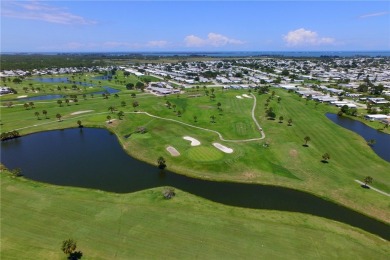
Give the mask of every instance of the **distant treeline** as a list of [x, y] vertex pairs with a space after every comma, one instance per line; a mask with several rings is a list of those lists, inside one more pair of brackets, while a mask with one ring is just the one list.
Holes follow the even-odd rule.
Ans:
[[51, 55], [47, 54], [1, 54], [0, 65], [1, 70], [14, 70], [18, 69], [23, 70], [28, 70], [50, 68], [79, 67], [105, 66], [107, 57], [102, 54], [97, 55], [91, 54], [55, 54]]

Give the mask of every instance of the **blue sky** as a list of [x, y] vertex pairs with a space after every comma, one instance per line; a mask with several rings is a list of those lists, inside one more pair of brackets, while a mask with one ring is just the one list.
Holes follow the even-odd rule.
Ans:
[[390, 50], [390, 1], [223, 1], [54, 1], [15, 1], [1, 0], [1, 52], [45, 52], [124, 51], [276, 51], [322, 51]]

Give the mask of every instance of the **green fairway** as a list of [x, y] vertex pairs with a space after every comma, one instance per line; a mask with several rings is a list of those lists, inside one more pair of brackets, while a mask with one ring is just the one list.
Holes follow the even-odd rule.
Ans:
[[369, 259], [386, 259], [390, 252], [389, 243], [375, 236], [341, 223], [303, 214], [261, 210], [252, 210], [225, 206], [202, 199], [178, 190], [175, 197], [169, 201], [162, 198], [162, 187], [130, 194], [117, 194], [66, 187], [58, 187], [11, 177], [6, 173], [1, 173], [1, 259], [66, 259], [60, 248], [63, 240], [71, 238], [77, 241], [77, 249], [82, 251], [84, 259], [135, 259], [178, 258], [224, 259], [285, 258], [293, 259], [332, 258], [350, 259], [354, 258]]
[[[178, 173], [194, 177], [228, 181], [259, 183], [285, 186], [309, 192], [342, 204], [386, 222], [390, 222], [389, 206], [384, 195], [361, 188], [354, 180], [362, 180], [369, 174], [374, 180], [373, 186], [388, 193], [390, 193], [390, 164], [377, 156], [371, 149], [363, 138], [333, 123], [325, 117], [325, 112], [336, 112], [337, 108], [323, 104], [315, 105], [313, 101], [307, 103], [295, 94], [279, 89], [272, 89], [277, 97], [281, 97], [281, 103], [269, 94], [260, 95], [256, 93], [257, 105], [254, 111], [254, 116], [264, 131], [266, 137], [262, 140], [243, 142], [247, 139], [260, 139], [261, 135], [258, 130], [251, 115], [254, 102], [253, 98], [236, 98], [249, 92], [244, 90], [229, 90], [215, 89], [215, 99], [210, 99], [203, 90], [190, 89], [180, 95], [160, 96], [129, 90], [113, 82], [104, 81], [102, 84], [121, 89], [119, 94], [105, 99], [101, 96], [87, 96], [76, 103], [58, 104], [57, 100], [36, 101], [33, 107], [24, 107], [24, 102], [14, 102], [13, 107], [1, 108], [2, 132], [17, 130], [23, 135], [35, 132], [72, 127], [77, 127], [78, 119], [86, 127], [102, 127], [107, 128], [118, 136], [118, 140], [130, 155], [153, 165], [159, 156], [168, 156], [167, 163], [169, 169]], [[283, 116], [284, 121], [266, 119], [264, 103], [271, 97], [268, 107], [272, 107], [277, 117]], [[202, 148], [189, 147], [188, 142], [181, 138], [186, 135], [194, 136], [202, 142]], [[217, 142], [234, 150], [231, 154], [222, 153], [210, 144]], [[172, 146], [182, 152], [184, 156], [170, 157], [166, 150], [167, 146]], [[331, 157], [329, 164], [321, 163], [323, 153], [329, 153]], [[309, 147], [303, 147], [304, 136], [311, 136]], [[131, 77], [126, 78], [118, 71], [118, 81], [135, 80]], [[148, 129], [146, 134], [134, 133], [140, 126]], [[117, 115], [120, 110], [125, 114], [120, 120]], [[74, 114], [85, 110], [94, 110], [87, 113]], [[61, 123], [56, 118], [56, 114], [61, 114]], [[223, 142], [220, 138], [236, 141], [232, 142]], [[135, 114], [135, 110], [150, 114]], [[135, 100], [140, 106], [133, 108]], [[288, 119], [292, 119], [292, 125], [288, 126]], [[113, 123], [108, 124], [108, 115]], [[221, 103], [221, 111], [216, 104]], [[50, 83], [43, 87], [51, 88]], [[131, 93], [136, 93], [136, 97], [132, 97]], [[48, 112], [43, 116], [43, 109]], [[111, 113], [110, 107], [115, 108]], [[171, 106], [167, 106], [168, 100]], [[124, 137], [133, 134], [128, 138]]]
[[203, 147], [195, 147], [191, 148], [186, 152], [186, 156], [191, 160], [198, 162], [211, 162], [219, 160], [223, 158], [223, 153], [219, 151], [214, 148], [209, 147], [205, 147], [201, 146]]
[[[267, 120], [265, 102], [271, 95], [254, 93], [257, 103], [253, 113], [265, 134], [264, 140], [251, 115], [255, 99], [235, 97], [250, 93], [246, 90], [223, 90], [215, 87], [215, 100], [210, 99], [203, 90], [190, 89], [180, 95], [158, 96], [135, 90], [128, 90], [121, 84], [105, 81], [101, 83], [121, 90], [117, 95], [79, 97], [79, 101], [59, 104], [57, 100], [35, 101], [33, 107], [24, 106], [25, 102], [13, 101], [12, 106], [7, 107], [7, 96], [1, 97], [1, 133], [17, 129], [21, 135], [42, 131], [78, 127], [78, 120], [86, 127], [106, 128], [115, 134], [127, 154], [154, 165], [158, 157], [164, 156], [168, 169], [179, 174], [210, 180], [270, 184], [302, 190], [353, 209], [390, 224], [390, 208], [387, 196], [369, 189], [363, 189], [354, 180], [362, 180], [369, 174], [374, 180], [372, 186], [390, 194], [390, 164], [376, 155], [362, 137], [333, 123], [324, 115], [328, 112], [337, 112], [337, 108], [323, 104], [315, 105], [313, 101], [307, 103], [295, 94], [279, 89], [272, 89], [282, 100], [271, 99], [268, 106], [276, 112], [276, 120]], [[70, 237], [77, 240], [87, 259], [106, 259], [115, 255], [117, 259], [138, 258], [156, 258], [165, 255], [172, 258], [254, 258], [258, 256], [284, 258], [383, 258], [388, 254], [388, 243], [366, 233], [335, 222], [300, 214], [241, 209], [218, 205], [182, 192], [171, 201], [162, 200], [160, 188], [124, 195], [46, 185], [2, 176], [1, 218], [1, 252], [4, 259], [65, 258], [59, 249], [62, 241]], [[232, 149], [233, 153], [224, 153], [213, 146], [214, 141]], [[202, 145], [192, 147], [183, 136], [191, 136], [200, 141]], [[174, 157], [166, 151], [167, 146], [174, 146], [182, 155]], [[135, 82], [139, 79], [125, 77], [118, 71], [118, 81]], [[47, 93], [56, 88], [48, 83], [40, 87]], [[330, 153], [329, 163], [321, 163], [323, 153]], [[308, 147], [303, 146], [305, 136], [310, 136]], [[146, 129], [145, 133], [137, 132], [141, 127]], [[119, 118], [118, 111], [124, 111], [123, 117]], [[133, 107], [135, 100], [140, 106]], [[277, 119], [283, 115], [282, 123]]]

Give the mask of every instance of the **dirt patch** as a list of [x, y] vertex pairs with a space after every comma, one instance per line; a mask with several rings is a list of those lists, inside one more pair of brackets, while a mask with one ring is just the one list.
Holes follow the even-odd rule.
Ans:
[[166, 149], [171, 155], [177, 157], [175, 156], [180, 156], [180, 152], [176, 150], [177, 149], [171, 146], [168, 146]]
[[297, 156], [298, 158], [298, 154], [297, 150], [293, 149], [292, 148], [289, 152], [290, 157], [296, 158]]
[[244, 180], [245, 179], [250, 180], [255, 178], [257, 176], [253, 173], [249, 172], [247, 172], [243, 173]]
[[86, 113], [94, 111], [95, 110], [86, 110], [84, 111], [79, 111], [71, 113], [71, 115], [76, 115], [84, 113]]
[[204, 109], [209, 109], [214, 107], [211, 106], [202, 105], [197, 107]]
[[111, 119], [109, 123], [108, 119], [106, 122], [109, 127], [115, 127], [121, 122], [119, 120], [115, 119]]

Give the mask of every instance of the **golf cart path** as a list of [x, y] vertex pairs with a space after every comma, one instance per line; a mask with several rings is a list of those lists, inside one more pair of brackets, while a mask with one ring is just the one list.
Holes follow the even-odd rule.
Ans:
[[[184, 125], [190, 127], [214, 133], [218, 135], [220, 140], [222, 141], [229, 142], [237, 142], [235, 143], [244, 142], [248, 142], [261, 140], [265, 138], [265, 134], [257, 120], [255, 116], [255, 110], [257, 101], [255, 96], [252, 94], [250, 95], [254, 98], [254, 102], [253, 107], [251, 113], [252, 118], [260, 133], [261, 133], [261, 137], [257, 138], [238, 140], [232, 140], [224, 139], [222, 135], [222, 134], [217, 131], [210, 129], [197, 126], [182, 122], [177, 120], [153, 115], [147, 112], [125, 112], [123, 113], [130, 114], [144, 114], [150, 117], [162, 120], [169, 121]], [[56, 122], [59, 122], [56, 120], [54, 121], [47, 122], [40, 124], [36, 124], [29, 126], [21, 128], [15, 129], [16, 130], [20, 130], [28, 128], [35, 127], [39, 126]], [[97, 113], [91, 114], [78, 116], [76, 117], [72, 117], [72, 119], [81, 118], [87, 116], [103, 114], [109, 113], [107, 112], [99, 112], [101, 113]]]
[[[375, 188], [369, 185], [366, 185], [366, 186], [373, 190], [382, 194], [390, 197], [390, 194]], [[365, 185], [365, 184], [364, 182], [357, 180], [355, 180], [356, 182], [362, 185]]]

